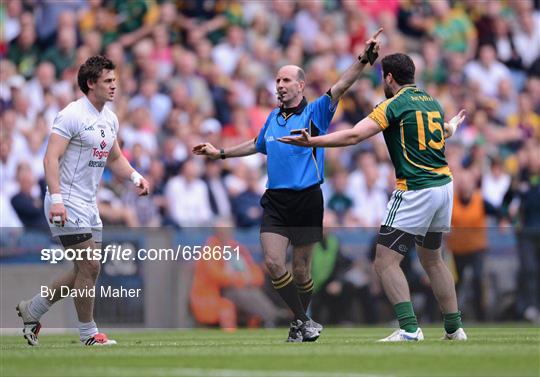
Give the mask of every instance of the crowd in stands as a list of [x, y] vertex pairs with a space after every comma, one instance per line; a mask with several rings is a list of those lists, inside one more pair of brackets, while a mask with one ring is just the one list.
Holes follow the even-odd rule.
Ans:
[[[520, 265], [518, 315], [538, 320], [540, 304], [540, 10], [539, 0], [463, 1], [388, 0], [262, 1], [71, 0], [67, 1], [4, 0], [0, 6], [0, 108], [1, 226], [47, 228], [42, 212], [44, 174], [42, 162], [48, 136], [57, 112], [82, 95], [76, 84], [77, 69], [90, 55], [103, 54], [116, 63], [117, 94], [112, 106], [120, 121], [119, 139], [124, 153], [136, 169], [150, 181], [153, 194], [140, 200], [131, 186], [106, 171], [98, 197], [103, 225], [192, 227], [212, 225], [215, 218], [232, 218], [236, 227], [258, 227], [262, 213], [258, 202], [265, 186], [265, 157], [259, 154], [239, 159], [208, 161], [192, 156], [191, 147], [205, 140], [223, 148], [256, 137], [267, 115], [276, 104], [274, 76], [281, 65], [296, 64], [306, 69], [306, 96], [309, 102], [324, 93], [364, 48], [364, 42], [378, 27], [383, 27], [381, 56], [396, 52], [408, 52], [416, 65], [416, 83], [441, 102], [447, 119], [464, 107], [468, 112], [466, 122], [446, 144], [446, 155], [455, 179], [456, 204], [453, 222], [458, 228], [479, 228], [469, 238], [480, 237], [473, 245], [463, 244], [457, 236], [447, 242], [455, 253], [457, 273], [472, 266], [474, 287], [482, 286], [482, 256], [490, 245], [484, 231], [493, 227], [517, 233]], [[396, 181], [382, 135], [347, 149], [327, 149], [326, 158], [325, 208], [328, 226], [378, 228]], [[384, 99], [379, 62], [374, 65], [341, 100], [329, 132], [352, 127]], [[479, 287], [475, 318], [482, 320], [486, 316]]]

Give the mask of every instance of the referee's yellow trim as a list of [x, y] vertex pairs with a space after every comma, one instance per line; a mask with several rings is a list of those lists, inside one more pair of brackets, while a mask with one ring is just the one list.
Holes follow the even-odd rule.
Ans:
[[292, 274], [291, 276], [290, 273], [287, 277], [287, 279], [283, 282], [279, 284], [277, 284], [273, 282], [273, 285], [275, 289], [280, 289], [291, 283], [293, 280]]
[[292, 276], [288, 271], [285, 275], [277, 280], [273, 280], [272, 283], [275, 285], [281, 284], [283, 282], [288, 279]]

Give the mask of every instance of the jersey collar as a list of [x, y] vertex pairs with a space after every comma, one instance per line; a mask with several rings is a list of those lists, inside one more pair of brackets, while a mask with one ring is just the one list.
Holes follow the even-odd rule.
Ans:
[[416, 84], [407, 84], [405, 85], [400, 88], [396, 94], [396, 95], [405, 90], [409, 88], [416, 88]]
[[291, 114], [295, 114], [297, 115], [301, 114], [304, 109], [307, 105], [307, 101], [305, 97], [303, 97], [300, 103], [295, 107], [290, 108], [286, 108], [280, 107], [280, 113], [284, 118], [288, 118]]
[[102, 114], [104, 109], [105, 109], [105, 105], [100, 113], [90, 101], [86, 95], [83, 96], [87, 107], [90, 111], [92, 113], [97, 114], [95, 115], [100, 115]]

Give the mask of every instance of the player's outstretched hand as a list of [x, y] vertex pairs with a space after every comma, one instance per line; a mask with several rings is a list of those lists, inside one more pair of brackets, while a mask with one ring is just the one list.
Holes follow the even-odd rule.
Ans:
[[150, 190], [150, 186], [147, 180], [143, 177], [141, 177], [139, 182], [137, 186], [138, 194], [140, 196], [144, 196], [149, 194]]
[[309, 133], [304, 129], [302, 129], [301, 134], [300, 136], [287, 136], [279, 138], [278, 141], [288, 144], [307, 147], [311, 147], [312, 145], [312, 139]]
[[458, 114], [453, 117], [448, 123], [445, 123], [444, 132], [445, 130], [445, 138], [448, 138], [455, 134], [455, 133], [461, 124], [462, 124], [466, 117], [466, 111], [465, 109], [461, 109]]
[[197, 155], [201, 155], [206, 156], [214, 160], [220, 158], [220, 151], [214, 147], [211, 143], [203, 143], [197, 145], [193, 147], [192, 152]]

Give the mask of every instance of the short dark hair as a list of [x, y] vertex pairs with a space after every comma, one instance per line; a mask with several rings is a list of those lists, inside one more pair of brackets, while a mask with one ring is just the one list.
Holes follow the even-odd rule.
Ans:
[[101, 75], [103, 70], [114, 70], [115, 66], [113, 62], [104, 56], [99, 55], [97, 56], [93, 56], [87, 59], [84, 64], [80, 67], [78, 72], [77, 79], [79, 87], [84, 94], [88, 94], [89, 90], [88, 81], [95, 83]]
[[382, 65], [383, 75], [385, 78], [387, 74], [391, 73], [395, 81], [400, 85], [414, 84], [415, 68], [413, 61], [408, 55], [401, 53], [397, 53], [389, 55], [385, 56], [382, 60]]

